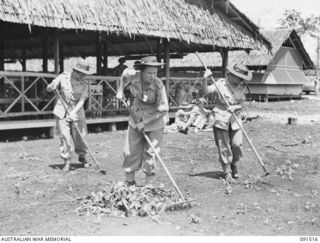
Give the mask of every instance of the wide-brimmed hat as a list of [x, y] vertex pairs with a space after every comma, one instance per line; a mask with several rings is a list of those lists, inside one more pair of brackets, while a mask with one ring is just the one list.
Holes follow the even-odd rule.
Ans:
[[232, 74], [246, 81], [250, 81], [252, 78], [252, 72], [244, 65], [240, 64], [237, 64], [233, 65], [227, 66], [227, 70]]
[[188, 102], [182, 102], [179, 107], [180, 108], [184, 109], [188, 109], [193, 107], [191, 103], [190, 105]]
[[157, 60], [156, 56], [148, 56], [141, 58], [140, 63], [137, 64], [138, 67], [145, 66], [159, 67], [165, 63], [163, 63], [157, 62]]
[[90, 67], [89, 63], [85, 60], [80, 60], [73, 68], [73, 70], [75, 70], [79, 72], [83, 73], [87, 75], [89, 75], [93, 74], [93, 72]]

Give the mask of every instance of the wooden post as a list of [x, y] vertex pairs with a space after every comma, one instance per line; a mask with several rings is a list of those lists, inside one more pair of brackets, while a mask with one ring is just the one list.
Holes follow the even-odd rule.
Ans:
[[55, 30], [54, 47], [54, 72], [55, 74], [59, 74], [59, 46], [60, 46], [59, 43], [60, 42], [59, 39], [59, 30], [57, 29]]
[[63, 44], [60, 44], [59, 49], [59, 60], [60, 72], [63, 72], [64, 70], [64, 49]]
[[316, 71], [315, 75], [318, 76], [319, 69], [319, 65], [320, 51], [320, 37], [317, 37], [317, 55], [316, 59], [317, 57], [316, 62]]
[[21, 51], [22, 53], [21, 57], [22, 71], [25, 72], [26, 70], [26, 49], [24, 46]]
[[222, 71], [222, 77], [225, 78], [226, 78], [226, 69], [228, 65], [228, 50], [227, 48], [223, 48], [220, 52], [222, 59], [222, 68], [221, 73]]
[[163, 39], [159, 39], [157, 42], [157, 61], [160, 62], [161, 62], [161, 55], [162, 49], [162, 45], [161, 40]]
[[[5, 29], [2, 25], [4, 24], [2, 23], [0, 23], [0, 71], [4, 71], [4, 57], [5, 59], [4, 48], [5, 37], [4, 33]], [[1, 78], [0, 81], [0, 95], [3, 96], [4, 94], [4, 78]]]
[[108, 69], [108, 44], [109, 43], [105, 42], [103, 44], [103, 75], [107, 75]]
[[97, 33], [96, 42], [96, 71], [99, 76], [101, 74], [102, 58], [102, 50], [101, 37], [101, 33]]
[[21, 112], [25, 112], [25, 96], [24, 98], [25, 92], [25, 80], [24, 76], [21, 76], [21, 90], [22, 94], [21, 101]]
[[4, 71], [4, 57], [5, 59], [4, 54], [4, 35], [1, 35], [0, 38], [0, 71]]
[[46, 33], [42, 41], [42, 62], [43, 60], [42, 69], [45, 74], [46, 73], [48, 72], [48, 37]]
[[166, 89], [167, 95], [169, 98], [169, 85], [170, 79], [169, 81], [170, 77], [170, 42], [166, 39], [164, 43], [165, 47], [165, 68], [166, 84]]

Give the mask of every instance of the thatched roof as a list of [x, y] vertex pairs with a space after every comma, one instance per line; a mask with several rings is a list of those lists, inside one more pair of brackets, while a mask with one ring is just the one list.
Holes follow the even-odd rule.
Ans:
[[[50, 33], [50, 29], [58, 29], [69, 36], [62, 37], [66, 43], [79, 43], [83, 46], [88, 46], [87, 40], [91, 43], [96, 37], [92, 33], [98, 31], [102, 33], [102, 40], [114, 44], [122, 41], [126, 38], [137, 41], [135, 50], [127, 50], [125, 44], [117, 49], [111, 48], [111, 55], [121, 55], [150, 51], [150, 46], [156, 48], [156, 43], [152, 43], [153, 38], [164, 38], [185, 43], [184, 47], [178, 46], [172, 46], [177, 52], [200, 51], [206, 51], [219, 47], [226, 47], [232, 49], [258, 49], [264, 45], [270, 46], [269, 42], [260, 34], [258, 27], [254, 24], [232, 4], [224, 0], [27, 0], [0, 0], [0, 24], [9, 23], [16, 24], [15, 28], [7, 27], [10, 31], [6, 38], [11, 41], [11, 54], [8, 49], [6, 54], [13, 57], [17, 54], [15, 49], [24, 45], [30, 48], [39, 47], [41, 42], [37, 38], [45, 33]], [[39, 51], [35, 49], [27, 53], [27, 56], [36, 57]], [[81, 47], [85, 55], [94, 54], [94, 49], [85, 50]], [[66, 52], [65, 56], [71, 56], [77, 52], [70, 49], [70, 53]], [[142, 36], [150, 38], [149, 48]], [[32, 37], [32, 40], [25, 41], [26, 36]], [[78, 36], [71, 36], [76, 29]], [[198, 46], [203, 45], [203, 50]], [[81, 35], [86, 32], [86, 36]], [[87, 35], [91, 33], [92, 37]]]
[[[293, 46], [298, 50], [299, 54], [303, 60], [305, 69], [313, 69], [313, 63], [310, 57], [305, 49], [301, 40], [295, 30], [291, 29], [283, 29], [277, 30], [262, 31], [262, 33], [272, 44], [272, 48], [271, 52], [264, 48], [260, 50], [254, 50], [249, 53], [242, 51], [235, 51], [229, 52], [229, 64], [241, 63], [249, 67], [254, 68], [265, 67], [268, 65], [280, 48], [282, 46]], [[189, 54], [180, 60], [176, 59], [171, 62], [171, 66], [176, 68], [180, 67], [193, 67], [194, 69], [198, 69], [202, 67], [202, 66], [195, 54]], [[200, 53], [201, 57], [209, 67], [222, 67], [222, 59], [220, 53], [209, 52], [207, 53]]]

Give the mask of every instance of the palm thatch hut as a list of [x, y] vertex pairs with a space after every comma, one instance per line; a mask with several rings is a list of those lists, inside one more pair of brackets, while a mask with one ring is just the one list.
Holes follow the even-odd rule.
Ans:
[[[164, 72], [166, 86], [169, 93], [169, 77], [170, 60], [196, 51], [200, 52], [219, 51], [226, 57], [229, 50], [248, 50], [271, 47], [270, 42], [259, 32], [259, 28], [253, 23], [230, 2], [222, 0], [67, 0], [0, 0], [0, 117], [28, 115], [51, 114], [52, 102], [53, 98], [41, 97], [46, 92], [42, 89], [56, 75], [64, 70], [64, 59], [70, 57], [80, 57], [96, 56], [96, 76], [90, 77], [92, 85], [104, 85], [100, 94], [100, 102], [95, 96], [89, 97], [88, 112], [94, 109], [100, 112], [121, 109], [109, 87], [117, 88], [118, 77], [107, 77], [108, 72], [108, 56], [124, 56], [128, 59], [138, 59], [145, 55], [157, 55], [159, 60], [163, 59], [166, 64]], [[27, 59], [42, 59], [42, 74], [27, 72]], [[5, 64], [17, 61], [21, 62], [21, 69], [16, 72], [5, 72]], [[50, 59], [54, 59], [54, 70], [48, 70], [48, 63]], [[40, 102], [45, 100], [44, 105]]]
[[[262, 31], [262, 33], [272, 44], [272, 50], [270, 51], [265, 48], [248, 52], [242, 51], [238, 51], [230, 52], [228, 63], [230, 65], [237, 63], [241, 63], [249, 67], [250, 70], [254, 71], [252, 81], [249, 85], [253, 98], [257, 98], [289, 97], [300, 96], [302, 92], [302, 85], [308, 82], [303, 71], [314, 68], [313, 63], [304, 47], [303, 43], [297, 33], [294, 29]], [[173, 60], [171, 71], [185, 71], [189, 70], [197, 71], [201, 71], [203, 67], [200, 67], [194, 54], [189, 54], [181, 60]], [[222, 60], [221, 56], [216, 53], [201, 53], [202, 57], [210, 68], [216, 71], [221, 69]]]
[[164, 1], [156, 0], [92, 0], [88, 1], [80, 0], [45, 0], [41, 1], [35, 0], [0, 0], [0, 20], [2, 53], [1, 60], [24, 59], [48, 57], [52, 58], [57, 54], [55, 48], [57, 40], [64, 57], [81, 56], [96, 56], [103, 47], [109, 56], [156, 54], [161, 51], [161, 45], [166, 41], [170, 42], [170, 53], [180, 55], [196, 51], [210, 51], [219, 48], [227, 48], [231, 50], [248, 49], [258, 49], [265, 45], [270, 47], [270, 43], [261, 35], [257, 27], [230, 3], [228, 1], [220, 0], [211, 1], [207, 0], [168, 0]]

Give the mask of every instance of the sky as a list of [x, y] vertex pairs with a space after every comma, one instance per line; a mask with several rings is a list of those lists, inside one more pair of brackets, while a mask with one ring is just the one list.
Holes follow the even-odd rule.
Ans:
[[[303, 18], [312, 16], [310, 15], [320, 16], [320, 0], [259, 0], [230, 0], [234, 5], [252, 21], [262, 29], [275, 29], [279, 24], [279, 20], [283, 15], [285, 9], [294, 9], [300, 12]], [[316, 53], [317, 41], [313, 38], [307, 35], [301, 36], [301, 38], [305, 48], [312, 60], [316, 63]]]
[[230, 0], [236, 7], [248, 17], [256, 24], [262, 28], [266, 29], [270, 29], [274, 28], [279, 24], [277, 20], [282, 17], [285, 9], [294, 9], [302, 13], [302, 17], [308, 17], [312, 15], [320, 16], [320, 0], [263, 0]]

